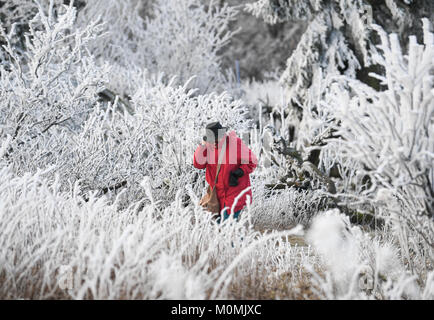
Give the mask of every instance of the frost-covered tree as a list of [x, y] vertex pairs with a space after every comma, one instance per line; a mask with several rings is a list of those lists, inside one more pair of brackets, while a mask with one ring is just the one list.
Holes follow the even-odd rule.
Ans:
[[[104, 36], [94, 40], [88, 47], [98, 64], [109, 62], [113, 67], [112, 75], [109, 79], [108, 88], [123, 98], [131, 97], [140, 85], [133, 80], [142, 77], [145, 68], [152, 73], [164, 73], [167, 82], [177, 75], [178, 84], [185, 84], [192, 76], [196, 76], [195, 80], [190, 82], [191, 88], [199, 88], [202, 94], [215, 90], [222, 91], [228, 88], [228, 77], [221, 65], [222, 50], [229, 42], [234, 32], [229, 29], [229, 24], [235, 17], [237, 10], [226, 4], [222, 6], [213, 1], [190, 0], [176, 1], [147, 1], [133, 0], [117, 1], [113, 0], [77, 1], [51, 0], [10, 0], [0, 8], [2, 23], [7, 33], [15, 23], [15, 29], [22, 35], [27, 31], [29, 22], [41, 8], [47, 15], [49, 11], [56, 17], [64, 4], [70, 4], [75, 7], [78, 13], [75, 23], [77, 27], [84, 27], [96, 21], [103, 24]], [[21, 37], [14, 37], [15, 44], [24, 50], [25, 44], [18, 41]]]
[[434, 234], [433, 216], [434, 212], [434, 182], [433, 178], [434, 158], [434, 35], [430, 30], [431, 26], [428, 19], [423, 19], [424, 31], [423, 44], [419, 44], [415, 36], [409, 38], [408, 55], [402, 50], [397, 34], [388, 35], [380, 26], [374, 26], [382, 39], [378, 48], [383, 53], [373, 56], [374, 61], [384, 68], [385, 74], [371, 74], [381, 81], [384, 91], [379, 92], [356, 80], [338, 79], [329, 86], [330, 91], [324, 96], [330, 113], [337, 120], [333, 126], [340, 138], [326, 147], [337, 150], [343, 158], [348, 158], [359, 164], [356, 175], [369, 177], [368, 184], [360, 196], [375, 199], [387, 208], [388, 218], [399, 224], [403, 222], [432, 249]]
[[433, 19], [434, 6], [431, 1], [411, 1], [389, 0], [381, 4], [374, 3], [366, 0], [331, 1], [321, 0], [299, 1], [275, 0], [261, 0], [247, 5], [247, 10], [255, 15], [263, 18], [266, 23], [274, 24], [278, 22], [300, 20], [307, 20], [309, 24], [296, 49], [288, 60], [286, 70], [282, 76], [282, 81], [287, 87], [290, 101], [299, 105], [303, 105], [307, 98], [307, 90], [312, 87], [316, 74], [321, 71], [323, 78], [333, 74], [343, 74], [358, 78], [372, 86], [377, 86], [367, 75], [370, 69], [375, 68], [375, 64], [371, 57], [376, 53], [376, 40], [372, 25], [375, 23], [384, 27], [387, 32], [400, 32], [405, 40], [409, 34], [414, 34], [420, 30], [420, 18], [425, 17]]
[[[408, 45], [408, 35], [417, 35], [420, 41], [422, 37], [421, 18], [426, 17], [433, 21], [433, 1], [410, 1], [392, 0], [379, 3], [366, 0], [330, 1], [318, 0], [302, 1], [272, 0], [260, 0], [246, 6], [247, 11], [258, 17], [262, 17], [267, 24], [304, 20], [308, 25], [297, 46], [288, 59], [287, 66], [280, 79], [286, 93], [286, 107], [281, 116], [288, 120], [282, 121], [278, 118], [271, 122], [273, 126], [278, 127], [281, 135], [303, 153], [304, 157], [317, 164], [321, 161], [319, 149], [325, 142], [326, 138], [333, 135], [325, 124], [330, 120], [318, 104], [322, 98], [321, 93], [326, 85], [328, 77], [342, 75], [359, 80], [378, 90], [382, 89], [378, 80], [369, 76], [372, 71], [381, 74], [385, 70], [372, 59], [377, 53], [376, 45], [379, 39], [372, 25], [376, 24], [382, 26], [385, 31], [399, 33], [401, 44], [405, 49]], [[278, 115], [283, 112], [272, 108], [271, 112]], [[319, 121], [311, 121], [314, 117]]]
[[[367, 25], [370, 18], [368, 8], [362, 1], [279, 1], [272, 1], [262, 0], [247, 6], [247, 9], [257, 16], [262, 16], [267, 23], [274, 23], [282, 21], [300, 19], [310, 21], [308, 26], [297, 47], [288, 60], [286, 70], [282, 76], [282, 81], [289, 90], [289, 100], [303, 106], [307, 98], [307, 91], [312, 86], [316, 73], [323, 71], [324, 75], [345, 73], [355, 78], [356, 70], [360, 68], [362, 60], [367, 65], [371, 65], [371, 50], [374, 46], [370, 40]], [[355, 51], [350, 48], [349, 38], [346, 34], [347, 32], [355, 41], [351, 44], [361, 52], [360, 61], [356, 55]]]

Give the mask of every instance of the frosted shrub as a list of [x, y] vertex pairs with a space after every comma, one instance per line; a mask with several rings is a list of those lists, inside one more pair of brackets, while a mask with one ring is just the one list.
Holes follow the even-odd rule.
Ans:
[[256, 119], [263, 121], [269, 120], [264, 118], [263, 114], [265, 110], [269, 112], [273, 112], [284, 104], [284, 91], [282, 87], [277, 80], [267, 80], [262, 82], [254, 81], [247, 81], [242, 83], [240, 87], [242, 91], [242, 98], [245, 103], [249, 105], [250, 109], [250, 114], [251, 118]]
[[265, 191], [255, 190], [254, 197], [254, 202], [252, 207], [253, 221], [259, 228], [284, 229], [300, 224], [307, 226], [310, 224], [311, 220], [322, 208], [326, 200], [319, 191], [302, 190], [298, 190], [294, 188], [290, 188], [279, 191]]
[[[124, 210], [118, 210], [116, 203], [109, 205], [104, 197], [97, 198], [92, 195], [86, 200], [82, 198], [77, 183], [68, 193], [60, 192], [58, 181], [49, 182], [42, 171], [18, 177], [6, 166], [0, 169], [0, 225], [3, 231], [0, 235], [0, 295], [5, 298], [22, 298], [45, 299], [49, 298], [100, 299], [202, 299], [212, 297], [225, 298], [230, 297], [229, 286], [241, 287], [246, 290], [246, 285], [254, 286], [263, 282], [263, 277], [253, 272], [259, 268], [260, 272], [272, 269], [277, 273], [270, 274], [269, 281], [279, 281], [279, 274], [290, 271], [294, 273], [292, 280], [295, 284], [301, 276], [294, 271], [305, 261], [315, 262], [309, 256], [309, 252], [294, 248], [288, 241], [284, 242], [278, 238], [300, 233], [300, 229], [283, 233], [273, 233], [262, 236], [245, 226], [247, 216], [243, 217], [241, 223], [225, 223], [219, 226], [198, 206], [183, 207], [179, 198], [164, 209], [165, 213], [161, 215], [153, 202], [143, 206], [143, 200]], [[276, 241], [280, 249], [279, 253], [275, 249]]]
[[147, 66], [150, 70], [163, 71], [169, 75], [177, 75], [182, 84], [194, 75], [198, 77], [191, 83], [191, 88], [198, 88], [201, 93], [208, 92], [212, 89], [221, 89], [224, 82], [224, 74], [220, 66], [220, 52], [225, 45], [227, 45], [234, 33], [228, 29], [228, 25], [235, 17], [237, 11], [226, 4], [219, 6], [211, 0], [206, 8], [199, 0], [186, 0], [182, 1], [174, 0], [158, 0], [155, 6], [152, 19], [148, 19], [146, 23], [145, 38], [148, 42], [142, 48], [147, 56]]
[[0, 15], [2, 19], [2, 23], [4, 28], [10, 31], [14, 24], [16, 28], [24, 30], [28, 22], [37, 14], [38, 10], [38, 5], [43, 4], [43, 5], [52, 3], [57, 5], [64, 1], [60, 0], [42, 0], [38, 1], [28, 0], [11, 0], [3, 2], [0, 8]]
[[404, 298], [415, 299], [425, 298], [430, 299], [433, 283], [429, 276], [428, 281], [421, 286], [416, 281], [416, 277], [407, 272], [400, 260], [398, 249], [388, 240], [370, 236], [362, 232], [359, 227], [351, 226], [348, 217], [339, 213], [339, 210], [335, 209], [324, 213], [314, 218], [312, 226], [307, 235], [308, 242], [312, 244], [314, 251], [320, 255], [325, 266], [324, 274], [320, 276], [312, 268], [308, 268], [313, 272], [314, 281], [319, 295], [329, 299], [341, 298], [348, 299], [374, 299], [400, 299]]
[[133, 77], [140, 77], [140, 69], [145, 68], [152, 73], [164, 73], [166, 82], [170, 80], [172, 76], [177, 76], [177, 84], [184, 84], [193, 76], [197, 77], [190, 83], [192, 88], [198, 88], [201, 93], [211, 92], [217, 90], [222, 91], [226, 86], [226, 80], [221, 65], [220, 51], [227, 45], [233, 34], [228, 28], [229, 23], [234, 19], [237, 11], [226, 4], [220, 6], [212, 1], [207, 2], [206, 6], [199, 0], [170, 0], [149, 2], [134, 0], [96, 0], [86, 4], [79, 14], [78, 23], [85, 25], [99, 17], [105, 22], [105, 36], [92, 43], [91, 51], [100, 61], [108, 61], [117, 66], [117, 71], [110, 80], [110, 87], [121, 95], [133, 95], [135, 89]]
[[[433, 16], [432, 3], [423, 0], [417, 7], [410, 2], [394, 0], [386, 1], [385, 6], [378, 6], [367, 0], [335, 0], [331, 1], [315, 0], [310, 1], [258, 0], [246, 5], [246, 10], [255, 16], [261, 18], [268, 24], [277, 26], [278, 23], [287, 23], [282, 28], [290, 24], [301, 20], [306, 21], [307, 27], [304, 31], [297, 46], [288, 59], [286, 69], [280, 78], [286, 92], [284, 114], [286, 118], [284, 130], [291, 130], [295, 132], [289, 137], [308, 158], [310, 150], [301, 150], [314, 147], [318, 150], [327, 143], [326, 139], [333, 135], [329, 124], [336, 119], [332, 114], [327, 115], [322, 104], [324, 100], [324, 90], [329, 87], [329, 78], [342, 75], [346, 78], [356, 79], [380, 91], [380, 81], [367, 75], [373, 71], [381, 74], [382, 70], [374, 57], [378, 55], [376, 34], [374, 24], [380, 25], [388, 32], [396, 32], [402, 35], [401, 43], [407, 47], [407, 36], [410, 34], [422, 37], [420, 30], [421, 18], [426, 16], [432, 21]], [[348, 91], [348, 87], [344, 84], [339, 90]], [[298, 126], [296, 118], [303, 122]]]
[[240, 101], [234, 101], [227, 93], [198, 95], [197, 90], [189, 89], [194, 78], [180, 86], [176, 77], [169, 81], [159, 76], [133, 68], [133, 78], [131, 88], [136, 87], [128, 103], [116, 95], [111, 103], [101, 103], [99, 95], [109, 84], [109, 73], [117, 71], [120, 65], [109, 68], [105, 63], [100, 66], [101, 57], [91, 55], [88, 50], [105, 37], [102, 33], [106, 25], [90, 22], [84, 29], [76, 28], [76, 10], [72, 5], [58, 8], [54, 16], [54, 7], [48, 8], [48, 15], [42, 5], [37, 15], [31, 20], [25, 56], [20, 56], [9, 40], [13, 35], [2, 34], [7, 43], [3, 49], [10, 59], [1, 72], [1, 135], [4, 140], [2, 156], [20, 174], [51, 166], [50, 174], [58, 173], [62, 189], [79, 180], [82, 194], [86, 199], [93, 190], [98, 195], [114, 195], [127, 188], [119, 202], [125, 205], [144, 196], [139, 184], [145, 176], [152, 178], [152, 186], [156, 199], [172, 201], [178, 188], [193, 183], [196, 193], [202, 193], [203, 185], [196, 183], [197, 173], [192, 164], [192, 155], [202, 136], [201, 128], [213, 119], [218, 119], [233, 129], [245, 130], [249, 124], [245, 119], [246, 110]]
[[[179, 84], [184, 84], [193, 76], [197, 77], [191, 84], [191, 88], [199, 88], [201, 93], [216, 91], [220, 92], [230, 87], [226, 73], [221, 66], [221, 51], [229, 42], [234, 33], [229, 28], [229, 23], [235, 19], [237, 10], [225, 4], [221, 6], [212, 1], [192, 0], [149, 1], [128, 0], [120, 1], [114, 0], [70, 1], [77, 13], [76, 28], [84, 28], [97, 22], [103, 24], [104, 35], [95, 39], [86, 46], [95, 59], [95, 63], [101, 66], [109, 62], [113, 69], [107, 84], [108, 88], [124, 99], [133, 95], [143, 76], [143, 70], [146, 69], [152, 73], [164, 73], [166, 82], [176, 75]], [[16, 27], [22, 33], [28, 24], [40, 10], [53, 18], [62, 14], [64, 0], [9, 0], [0, 10], [5, 17], [5, 27], [9, 32], [14, 22], [20, 22]], [[15, 40], [14, 45], [22, 50], [27, 48]]]
[[63, 8], [63, 12], [55, 19], [51, 14], [46, 16], [42, 8], [30, 23], [30, 29], [26, 37], [26, 50], [24, 54], [19, 54], [16, 48], [12, 46], [10, 40], [14, 35], [14, 28], [8, 36], [4, 31], [0, 34], [7, 44], [1, 49], [10, 58], [1, 68], [0, 95], [0, 137], [10, 136], [9, 145], [4, 155], [17, 171], [23, 172], [56, 163], [61, 154], [65, 155], [64, 147], [72, 143], [69, 135], [82, 124], [87, 115], [97, 102], [97, 94], [102, 88], [108, 72], [107, 66], [100, 68], [95, 66], [93, 58], [86, 49], [86, 44], [93, 40], [102, 31], [99, 24], [91, 24], [82, 29], [75, 29], [75, 9], [71, 6]]
[[245, 109], [240, 101], [235, 101], [226, 93], [195, 96], [195, 91], [187, 89], [188, 85], [176, 87], [172, 82], [166, 85], [161, 81], [145, 81], [132, 99], [132, 105], [135, 111], [133, 115], [117, 112], [118, 103], [106, 109], [96, 108], [84, 125], [82, 131], [75, 137], [76, 143], [69, 161], [67, 172], [72, 172], [75, 180], [80, 180], [86, 190], [99, 190], [106, 193], [116, 194], [125, 187], [129, 190], [122, 195], [123, 203], [129, 203], [144, 196], [140, 184], [145, 177], [149, 178], [149, 184], [156, 201], [173, 201], [177, 191], [187, 185], [192, 185], [196, 194], [202, 194], [204, 185], [202, 179], [198, 181], [198, 173], [192, 164], [192, 156], [202, 137], [202, 130], [211, 119], [219, 119], [232, 129], [245, 130], [249, 124], [244, 119]]
[[[285, 89], [272, 80], [263, 83], [236, 81], [222, 69], [220, 54], [235, 33], [229, 26], [237, 10], [221, 3], [198, 0], [166, 1], [112, 0], [78, 1], [65, 6], [62, 0], [14, 0], [0, 3], [0, 193], [0, 298], [145, 299], [314, 298], [397, 299], [434, 299], [433, 245], [434, 233], [433, 220], [433, 37], [427, 18], [424, 22], [423, 46], [410, 36], [408, 54], [404, 54], [397, 37], [369, 23], [372, 8], [367, 1], [282, 1], [260, 0], [247, 6], [251, 12], [272, 23], [302, 18], [309, 24], [281, 79]], [[203, 173], [192, 166], [193, 152], [202, 139], [205, 124], [218, 120], [241, 135], [253, 127], [249, 143], [260, 162], [252, 178], [253, 202], [244, 209], [239, 222], [229, 220], [219, 225], [197, 204], [206, 187]], [[381, 228], [364, 232], [337, 209], [321, 213], [329, 204], [357, 214], [369, 213], [385, 221]], [[356, 79], [360, 69], [373, 64], [380, 66], [385, 74], [372, 74], [381, 84], [377, 91]], [[403, 29], [408, 23], [407, 14], [391, 0], [384, 5]], [[381, 44], [374, 48], [370, 37], [376, 28]], [[233, 98], [224, 88], [244, 98], [245, 102]]]
[[[340, 124], [336, 129], [338, 135], [343, 138], [332, 145], [342, 156], [358, 164], [358, 175], [369, 177], [369, 187], [356, 197], [358, 202], [370, 201], [376, 204], [384, 217], [394, 225], [394, 229], [398, 235], [408, 263], [412, 266], [413, 254], [433, 260], [432, 250], [434, 235], [434, 224], [432, 219], [433, 205], [434, 126], [432, 116], [434, 109], [433, 98], [434, 38], [430, 30], [429, 21], [424, 19], [424, 45], [418, 44], [415, 37], [410, 37], [408, 56], [403, 54], [396, 34], [388, 35], [377, 26], [382, 43], [379, 47], [383, 53], [375, 56], [376, 61], [385, 68], [385, 76], [373, 75], [381, 80], [386, 90], [379, 92], [358, 82], [349, 81], [349, 90], [343, 90], [338, 80], [331, 87], [331, 91], [327, 98]], [[425, 243], [421, 249], [420, 240]]]
[[[153, 188], [159, 188], [166, 195], [173, 195], [178, 189], [187, 184], [192, 184], [196, 179], [197, 172], [192, 166], [192, 155], [202, 137], [203, 127], [213, 119], [218, 119], [232, 130], [237, 130], [241, 132], [248, 129], [249, 123], [245, 118], [247, 110], [241, 101], [234, 100], [226, 93], [194, 96], [194, 90], [188, 90], [189, 83], [182, 87], [173, 88], [172, 84], [165, 86], [159, 84], [153, 87], [142, 87], [133, 98], [137, 111], [136, 115], [144, 125], [149, 135], [147, 145], [149, 157], [148, 162], [153, 165], [146, 173], [153, 179]], [[196, 185], [195, 190], [199, 195], [201, 192]], [[152, 167], [157, 163], [159, 167]]]
[[[72, 195], [61, 194], [58, 190], [58, 185], [52, 185], [42, 178], [40, 173], [19, 178], [15, 177], [4, 168], [1, 172], [2, 183], [0, 217], [3, 230], [1, 237], [2, 248], [0, 273], [4, 280], [1, 287], [2, 296], [13, 298], [25, 297], [38, 299], [64, 295], [79, 299], [84, 298], [157, 298], [161, 296], [172, 298], [203, 298], [200, 290], [188, 291], [185, 286], [192, 285], [189, 281], [196, 277], [202, 277], [200, 266], [182, 274], [178, 273], [179, 287], [162, 288], [160, 284], [180, 261], [184, 253], [178, 248], [162, 249], [170, 244], [177, 231], [173, 230], [165, 232], [164, 221], [154, 220], [152, 207], [146, 207], [140, 211], [133, 207], [124, 212], [118, 212], [115, 206], [107, 206], [103, 198], [90, 198], [86, 203], [77, 194], [77, 189], [72, 190]], [[59, 271], [60, 266], [66, 266], [74, 280], [72, 284], [67, 283], [69, 291], [61, 291], [59, 287]], [[159, 264], [160, 273], [155, 273], [154, 267], [150, 262]], [[175, 216], [171, 216], [171, 224], [176, 220]], [[19, 226], [20, 232], [14, 232]], [[206, 288], [205, 282], [199, 282]], [[170, 257], [169, 261], [163, 257]]]

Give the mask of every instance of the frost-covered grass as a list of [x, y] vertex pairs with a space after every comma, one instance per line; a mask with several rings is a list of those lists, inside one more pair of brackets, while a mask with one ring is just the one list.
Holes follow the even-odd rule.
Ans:
[[[4, 298], [45, 299], [53, 298], [134, 299], [198, 299], [231, 297], [228, 287], [236, 287], [251, 293], [250, 288], [264, 285], [264, 272], [273, 282], [279, 282], [279, 275], [285, 273], [292, 274], [289, 284], [302, 280], [301, 265], [307, 261], [314, 263], [309, 248], [296, 248], [285, 238], [300, 231], [263, 234], [255, 231], [249, 226], [247, 213], [240, 223], [225, 223], [219, 226], [199, 207], [183, 207], [178, 199], [159, 212], [152, 203], [144, 206], [142, 200], [124, 210], [117, 210], [117, 203], [109, 205], [104, 199], [92, 197], [87, 201], [80, 197], [76, 186], [68, 193], [59, 192], [57, 182], [51, 183], [43, 178], [44, 172], [16, 178], [8, 168], [2, 168], [0, 175], [1, 184], [0, 199], [1, 250], [0, 254], [1, 268], [0, 296]], [[61, 290], [63, 282], [69, 290]], [[72, 283], [68, 282], [71, 275]]]
[[324, 209], [324, 205], [326, 200], [321, 192], [317, 191], [303, 190], [299, 190], [291, 188], [277, 191], [264, 190], [258, 186], [254, 198], [254, 204], [251, 209], [254, 223], [260, 228], [277, 229], [287, 229], [295, 226], [299, 224], [305, 226], [310, 225], [313, 217], [317, 215], [320, 210]]
[[224, 298], [363, 298], [374, 297], [360, 287], [360, 276], [370, 271], [377, 287], [377, 298], [432, 298], [433, 282], [432, 272], [428, 277], [426, 289], [420, 288], [413, 276], [407, 276], [398, 260], [398, 255], [392, 244], [381, 244], [370, 239], [355, 227], [349, 228], [344, 218], [334, 211], [320, 216], [314, 221], [307, 238], [311, 246], [294, 243], [291, 236], [304, 234], [301, 227], [286, 231], [270, 231], [261, 233], [254, 230], [249, 212], [245, 213], [239, 223], [230, 222], [218, 225], [198, 206], [184, 206], [178, 198], [162, 210], [157, 210], [154, 203], [144, 204], [142, 200], [123, 210], [118, 210], [116, 201], [110, 205], [102, 198], [90, 197], [86, 202], [79, 194], [77, 185], [67, 193], [59, 192], [59, 185], [44, 178], [44, 172], [16, 177], [7, 167], [0, 170], [0, 262], [0, 297], [10, 299], [39, 299], [62, 298], [85, 299], [191, 299]]

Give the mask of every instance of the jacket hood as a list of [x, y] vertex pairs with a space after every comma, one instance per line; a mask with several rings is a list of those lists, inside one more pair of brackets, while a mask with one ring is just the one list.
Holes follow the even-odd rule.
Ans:
[[[226, 136], [230, 139], [229, 140], [235, 141], [239, 139], [239, 138], [234, 130], [228, 132], [225, 134], [225, 138]], [[219, 144], [218, 142], [219, 147], [222, 146], [224, 137], [220, 139]]]

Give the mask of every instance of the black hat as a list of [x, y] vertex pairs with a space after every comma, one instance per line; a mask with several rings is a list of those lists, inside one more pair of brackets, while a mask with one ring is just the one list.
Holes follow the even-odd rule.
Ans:
[[227, 128], [222, 126], [218, 120], [217, 122], [213, 122], [208, 124], [206, 127], [206, 135], [204, 136], [204, 140], [210, 142], [214, 142], [219, 140], [227, 130]]

